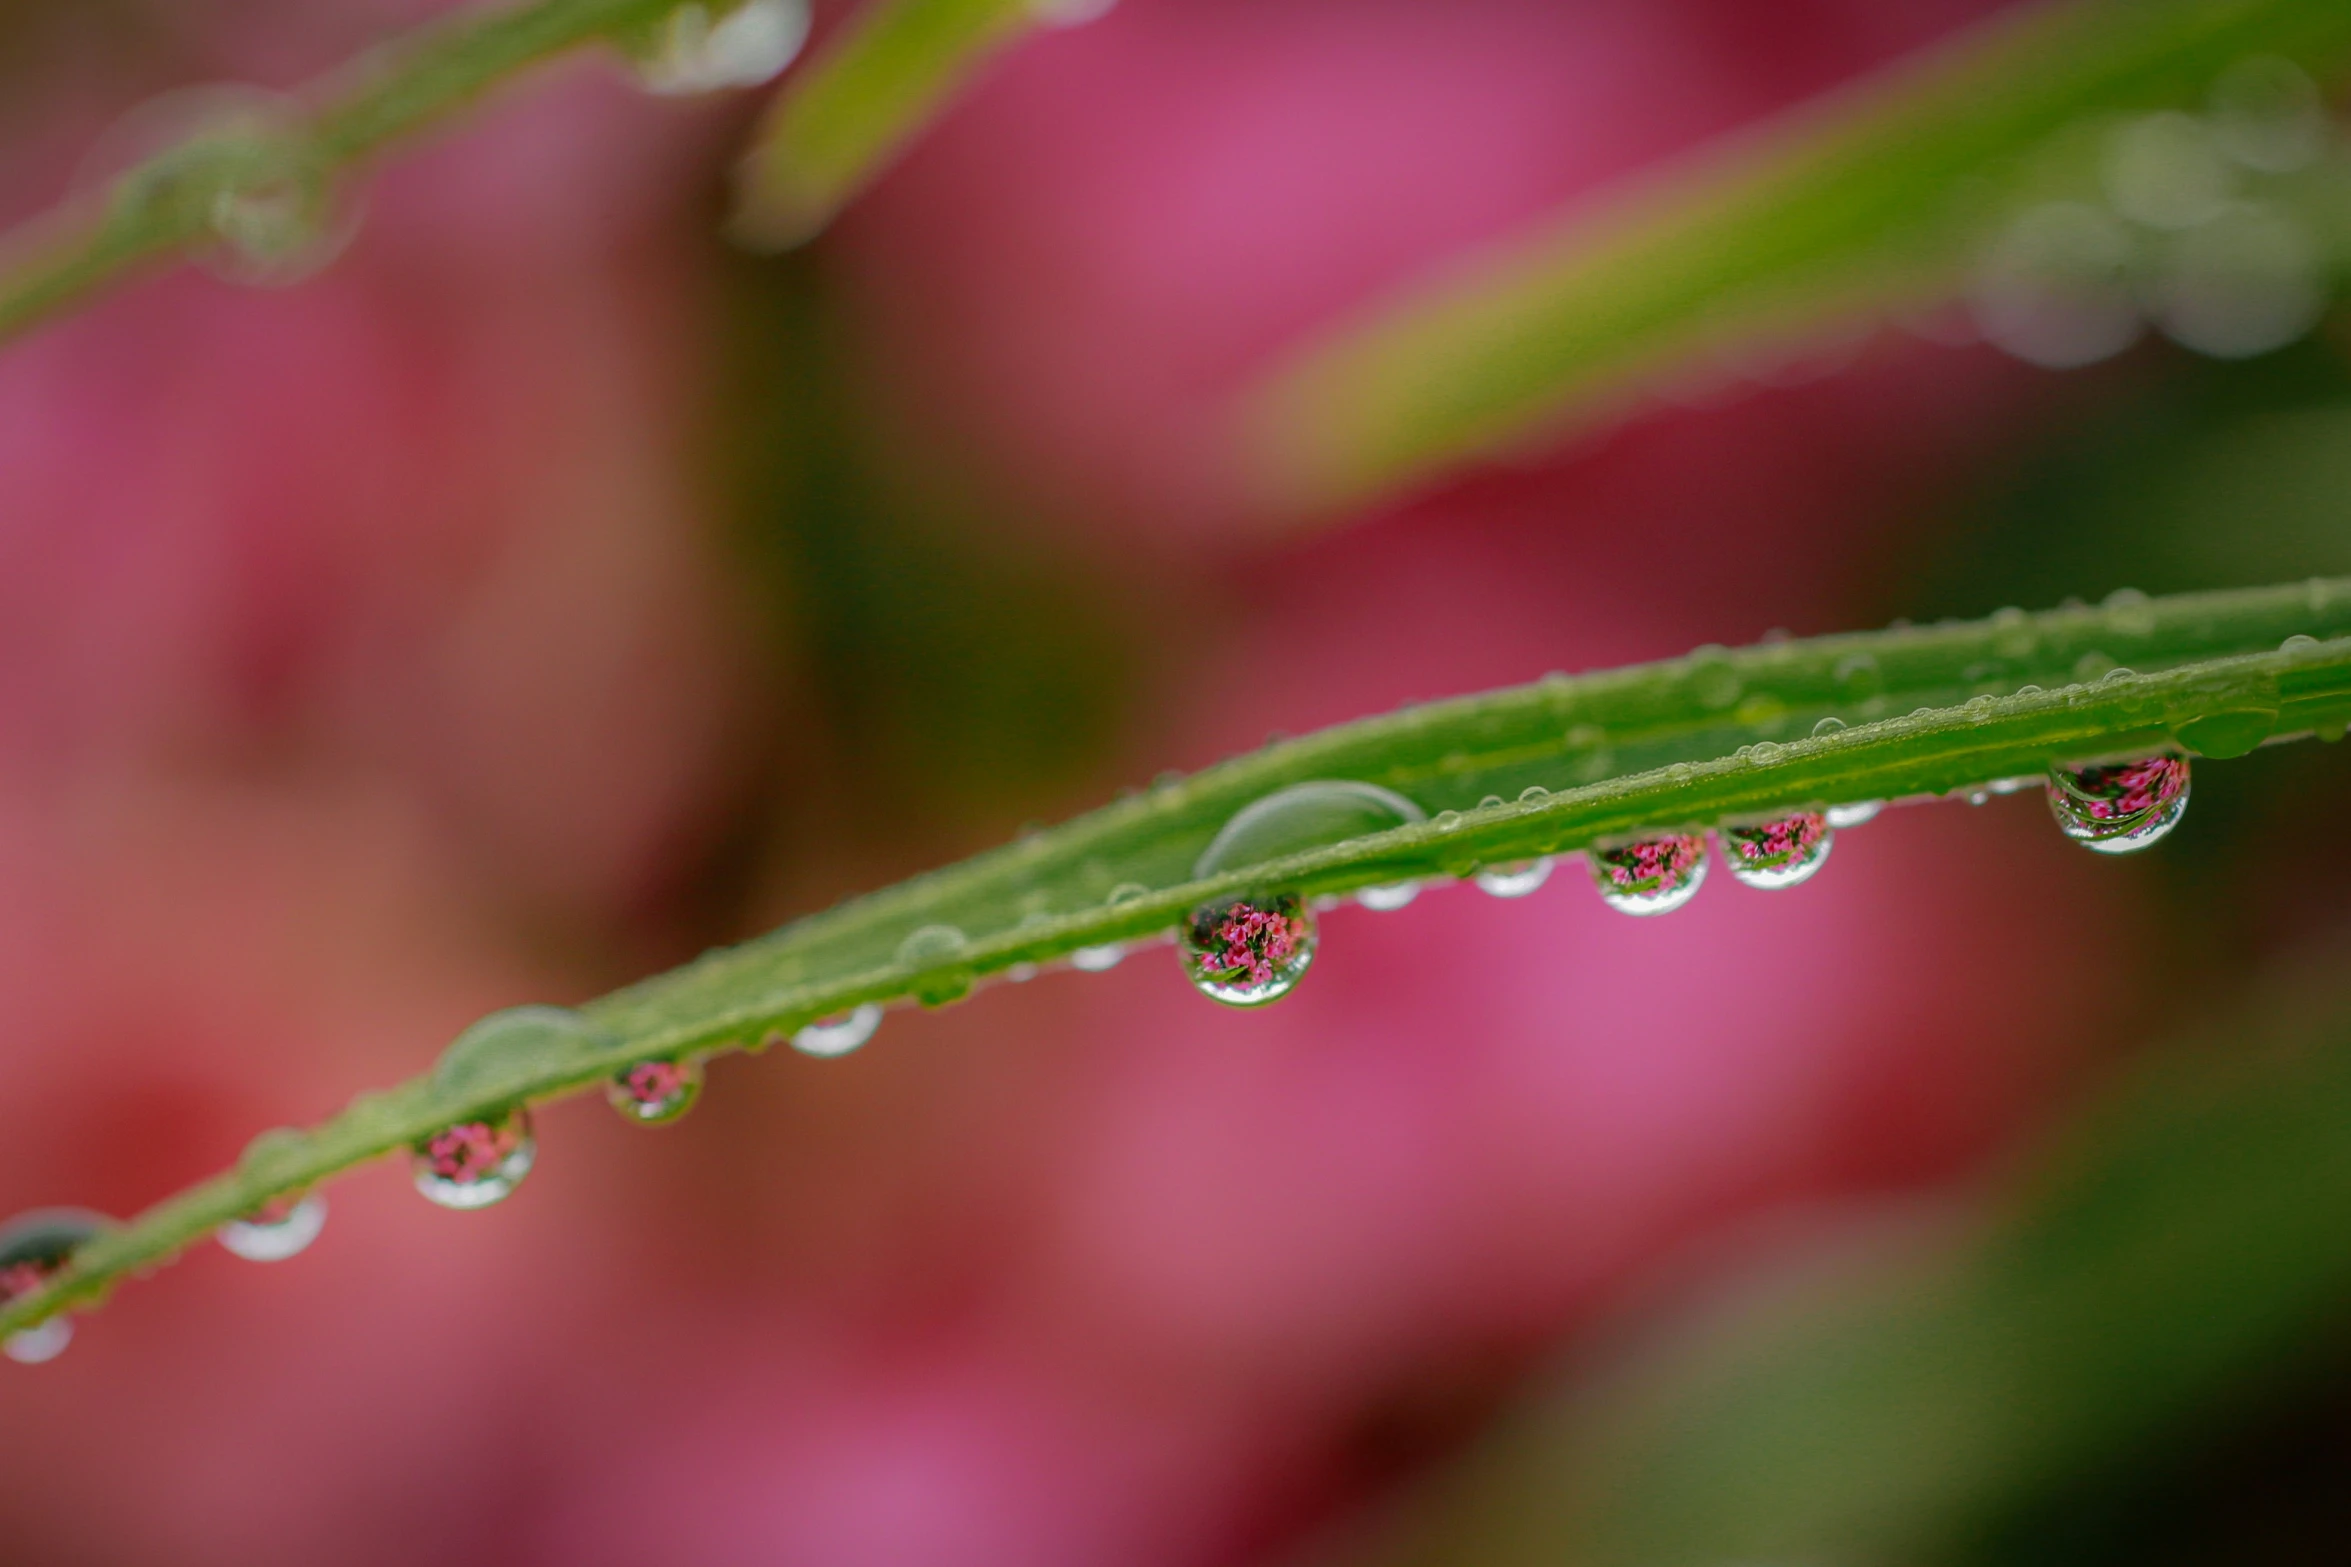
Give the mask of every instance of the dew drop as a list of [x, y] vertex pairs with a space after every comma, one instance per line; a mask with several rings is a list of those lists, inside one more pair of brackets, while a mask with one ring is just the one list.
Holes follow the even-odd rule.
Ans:
[[688, 1112], [698, 1100], [704, 1084], [704, 1070], [698, 1060], [655, 1058], [634, 1063], [613, 1076], [606, 1085], [606, 1098], [616, 1112], [632, 1124], [659, 1125], [675, 1121]]
[[1717, 644], [1707, 644], [1693, 651], [1686, 661], [1692, 692], [1701, 707], [1710, 711], [1730, 708], [1737, 702], [1744, 688], [1743, 682], [1726, 649]]
[[1669, 834], [1587, 851], [1594, 881], [1604, 901], [1613, 909], [1636, 916], [1662, 915], [1683, 906], [1697, 893], [1706, 876], [1705, 838], [1700, 834]]
[[923, 967], [954, 956], [967, 945], [966, 937], [959, 927], [947, 924], [926, 924], [915, 929], [902, 940], [896, 951], [896, 960], [901, 965], [909, 967]]
[[2083, 683], [2096, 682], [2117, 667], [2116, 661], [2101, 650], [2091, 649], [2082, 653], [2073, 664], [2071, 672], [2074, 680]]
[[1538, 858], [1495, 866], [1479, 871], [1475, 877], [1475, 883], [1481, 890], [1496, 898], [1513, 899], [1530, 895], [1541, 887], [1551, 875], [1553, 863], [1549, 858]]
[[2020, 607], [2008, 606], [1998, 610], [1989, 618], [1993, 634], [1993, 650], [2000, 658], [2014, 660], [2028, 658], [2037, 650], [2038, 634], [2030, 617]]
[[1550, 798], [1550, 791], [1542, 785], [1536, 784], [1523, 788], [1517, 798], [1520, 804], [1534, 805], [1542, 803]]
[[1416, 900], [1420, 890], [1420, 884], [1412, 879], [1398, 882], [1368, 886], [1360, 889], [1354, 894], [1360, 907], [1376, 912], [1391, 912], [1403, 909]]
[[517, 1095], [575, 1067], [586, 1057], [618, 1044], [617, 1038], [594, 1027], [578, 1011], [530, 1004], [493, 1013], [464, 1030], [439, 1057], [432, 1071], [432, 1087], [442, 1094], [464, 1099], [479, 1099], [510, 1092]]
[[1462, 825], [1463, 817], [1458, 810], [1447, 809], [1439, 812], [1433, 819], [1433, 824], [1440, 832], [1451, 832], [1456, 830]]
[[1120, 882], [1111, 888], [1104, 900], [1107, 905], [1116, 907], [1148, 896], [1151, 890], [1147, 885], [1137, 882]]
[[2279, 651], [2291, 653], [2319, 646], [2319, 638], [2306, 634], [2293, 634], [2284, 639], [2279, 646]]
[[321, 1232], [327, 1216], [327, 1204], [321, 1193], [312, 1192], [276, 1197], [251, 1213], [221, 1226], [215, 1236], [222, 1247], [237, 1257], [254, 1262], [272, 1262], [288, 1259], [305, 1251]]
[[713, 16], [711, 7], [690, 1], [671, 10], [652, 30], [640, 48], [637, 73], [645, 90], [662, 95], [688, 95], [761, 85], [779, 75], [798, 56], [810, 29], [810, 10], [806, 0], [745, 0]]
[[1834, 842], [1833, 831], [1822, 812], [1800, 812], [1759, 824], [1719, 829], [1726, 863], [1734, 877], [1747, 886], [1768, 890], [1792, 887], [1810, 878], [1826, 860]]
[[897, 947], [896, 962], [920, 975], [914, 993], [924, 1006], [940, 1006], [960, 999], [970, 992], [975, 977], [969, 966], [952, 961], [969, 946], [963, 930], [951, 924], [926, 924], [909, 933]]
[[1423, 821], [1426, 815], [1416, 803], [1379, 786], [1353, 781], [1316, 780], [1290, 786], [1246, 805], [1223, 825], [1195, 862], [1194, 876], [1203, 877]]
[[[0, 1226], [0, 1306], [40, 1289], [67, 1267], [80, 1247], [112, 1225], [104, 1216], [81, 1209], [57, 1208], [27, 1211]], [[73, 1333], [71, 1321], [60, 1313], [0, 1339], [0, 1351], [21, 1363], [34, 1364], [52, 1359], [64, 1350]]]
[[2126, 587], [2117, 589], [2103, 600], [2104, 622], [2107, 628], [2120, 635], [2142, 637], [2154, 634], [2157, 624], [2155, 609], [2149, 596], [2140, 590]]
[[1833, 675], [1840, 695], [1848, 700], [1859, 702], [1879, 697], [1883, 691], [1883, 672], [1875, 656], [1866, 652], [1857, 652], [1844, 657], [1834, 666]]
[[1250, 1007], [1273, 1002], [1293, 990], [1311, 964], [1318, 938], [1314, 918], [1294, 892], [1217, 902], [1196, 909], [1182, 930], [1182, 956], [1187, 975], [1200, 993], [1229, 1006]]
[[1005, 971], [1005, 976], [1008, 982], [1018, 984], [1027, 982], [1037, 977], [1040, 970], [1035, 962], [1022, 961], [1011, 965]]
[[2174, 731], [2181, 744], [2197, 755], [2217, 759], [2231, 759], [2250, 754], [2276, 731], [2280, 713], [2272, 708], [2243, 708], [2204, 715], [2181, 725]]
[[1119, 943], [1114, 942], [1078, 948], [1070, 954], [1070, 964], [1077, 970], [1090, 973], [1105, 972], [1118, 966], [1125, 956], [1125, 947]]
[[2048, 774], [2047, 796], [2058, 825], [2067, 837], [2100, 853], [2119, 854], [2143, 849], [2167, 835], [2182, 818], [2189, 798], [2190, 772], [2186, 759], [2160, 755], [2125, 763], [2078, 767], [2052, 766]]
[[876, 1002], [867, 1002], [842, 1015], [810, 1023], [794, 1033], [791, 1041], [795, 1049], [814, 1057], [831, 1058], [846, 1055], [866, 1043], [877, 1030], [883, 1015], [883, 1008]]
[[518, 1106], [496, 1117], [459, 1122], [414, 1143], [409, 1151], [414, 1182], [419, 1192], [437, 1205], [458, 1210], [478, 1209], [500, 1201], [516, 1188], [535, 1163], [536, 1144], [528, 1109]]
[[1837, 829], [1859, 826], [1874, 819], [1884, 808], [1884, 801], [1871, 800], [1830, 806], [1823, 814], [1828, 826]]
[[1822, 738], [1843, 730], [1847, 727], [1841, 718], [1831, 715], [1817, 720], [1811, 731], [1813, 737]]

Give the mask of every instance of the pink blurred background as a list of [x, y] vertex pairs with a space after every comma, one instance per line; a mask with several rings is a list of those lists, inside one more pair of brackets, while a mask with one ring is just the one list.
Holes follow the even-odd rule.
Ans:
[[[752, 99], [656, 101], [603, 59], [553, 69], [382, 172], [350, 252], [299, 287], [244, 291], [188, 271], [141, 283], [0, 353], [0, 1204], [81, 1203], [125, 1214], [231, 1161], [247, 1135], [413, 1073], [483, 1010], [584, 997], [1152, 776], [1400, 701], [1889, 615], [1986, 463], [2108, 385], [1888, 336], [1834, 378], [1643, 418], [1309, 535], [1252, 509], [1224, 455], [1236, 398], [1316, 328], [1572, 201], [1950, 32], [1981, 6], [1859, 0], [1130, 0], [1008, 55], [812, 253], [769, 263], [727, 255], [714, 234]], [[1291, 1554], [1460, 1440], [1531, 1371], [1764, 1214], [1979, 1180], [2144, 1018], [2143, 873], [2069, 850], [2030, 800], [1888, 813], [1785, 895], [1717, 884], [1670, 921], [1621, 920], [1567, 873], [1523, 903], [1436, 890], [1401, 914], [1333, 913], [1311, 982], [1262, 1016], [1200, 1002], [1164, 951], [889, 1022], [854, 1058], [727, 1060], [683, 1127], [649, 1136], [585, 1101], [543, 1116], [541, 1167], [514, 1201], [472, 1216], [431, 1210], [388, 1165], [335, 1185], [327, 1233], [299, 1262], [260, 1270], [209, 1247], [95, 1315], [55, 1365], [0, 1369], [0, 1556], [27, 1563], [788, 1563], [960, 1567], [1241, 1563]], [[290, 86], [417, 10], [391, 0], [118, 4], [67, 17], [0, 11], [0, 204], [36, 211], [110, 119], [163, 88], [229, 76]], [[1019, 649], [970, 603], [1002, 587], [1048, 628]], [[1016, 712], [931, 742], [925, 715], [978, 700]]]

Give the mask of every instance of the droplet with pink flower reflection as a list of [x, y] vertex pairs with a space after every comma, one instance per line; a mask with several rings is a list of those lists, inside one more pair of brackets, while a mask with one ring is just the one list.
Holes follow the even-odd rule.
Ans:
[[321, 1232], [328, 1212], [323, 1195], [313, 1191], [277, 1197], [243, 1217], [223, 1225], [215, 1237], [232, 1254], [249, 1261], [268, 1262], [288, 1259], [305, 1251]]
[[458, 1122], [414, 1143], [409, 1154], [417, 1191], [438, 1205], [463, 1210], [489, 1206], [510, 1194], [534, 1165], [536, 1152], [535, 1137], [527, 1108], [518, 1106], [495, 1118]]
[[1293, 990], [1312, 962], [1317, 936], [1314, 917], [1297, 894], [1286, 893], [1218, 902], [1195, 910], [1182, 929], [1182, 954], [1186, 974], [1200, 993], [1229, 1006], [1250, 1007], [1272, 1003]]
[[1813, 876], [1825, 861], [1833, 845], [1834, 833], [1823, 812], [1803, 811], [1755, 825], [1722, 827], [1719, 834], [1724, 858], [1734, 878], [1751, 887], [1772, 891], [1794, 886]]
[[[28, 1211], [0, 1226], [0, 1306], [39, 1290], [70, 1264], [77, 1250], [112, 1224], [101, 1215], [78, 1209], [53, 1208]], [[21, 1363], [34, 1364], [53, 1359], [65, 1349], [73, 1333], [71, 1320], [60, 1313], [0, 1339], [0, 1352]]]
[[608, 1080], [607, 1100], [624, 1119], [639, 1125], [665, 1125], [682, 1117], [696, 1103], [703, 1085], [703, 1069], [697, 1060], [651, 1059], [634, 1063]]
[[1705, 837], [1701, 834], [1662, 834], [1607, 848], [1595, 848], [1587, 852], [1594, 881], [1604, 901], [1613, 909], [1635, 916], [1658, 916], [1682, 907], [1697, 893], [1706, 876]]
[[2051, 766], [2046, 792], [2053, 815], [2067, 837], [2099, 853], [2118, 854], [2142, 850], [2167, 835], [2183, 817], [2189, 795], [2189, 762], [2181, 757], [2159, 755], [2124, 763], [2077, 767]]

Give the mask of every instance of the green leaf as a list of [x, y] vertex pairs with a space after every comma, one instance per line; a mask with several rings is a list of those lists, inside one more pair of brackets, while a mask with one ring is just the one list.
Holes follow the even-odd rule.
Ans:
[[1988, 195], [2056, 137], [2095, 115], [2200, 102], [2218, 72], [2249, 53], [2278, 54], [2325, 70], [2351, 53], [2351, 9], [2334, 0], [2079, 0], [2011, 16], [1761, 132], [1726, 144], [1596, 210], [1572, 217], [1472, 268], [1409, 295], [1309, 349], [1264, 386], [1249, 416], [1248, 436], [1262, 484], [1280, 505], [1307, 511], [1340, 507], [1423, 479], [1466, 458], [1489, 455], [1603, 410], [1645, 372], [1736, 338], [1790, 334], [1836, 316], [1870, 316], [1949, 295]]
[[781, 249], [811, 237], [909, 142], [996, 51], [1039, 24], [1035, 0], [873, 0], [849, 21], [827, 51], [780, 94], [762, 123], [742, 167], [733, 231], [740, 240], [762, 248]]
[[[2257, 719], [2269, 739], [2342, 732], [2351, 719], [2351, 578], [2156, 600], [2118, 593], [2104, 605], [1721, 650], [1409, 708], [1272, 745], [950, 867], [853, 901], [584, 1006], [585, 1028], [517, 1057], [475, 1060], [359, 1101], [318, 1130], [266, 1133], [241, 1169], [190, 1190], [92, 1243], [48, 1289], [0, 1307], [0, 1333], [100, 1292], [125, 1273], [154, 1266], [230, 1219], [453, 1124], [591, 1088], [639, 1059], [748, 1048], [864, 1003], [955, 1000], [987, 977], [1103, 944], [1164, 936], [1203, 902], [1271, 890], [1316, 897], [1575, 850], [1633, 831], [1700, 826], [1841, 803], [1943, 796], [2048, 767], [2178, 748], [2222, 719], [2232, 750]], [[1293, 783], [1332, 779], [1371, 782], [1417, 803], [1430, 819], [1195, 876], [1201, 852], [1241, 808]]]

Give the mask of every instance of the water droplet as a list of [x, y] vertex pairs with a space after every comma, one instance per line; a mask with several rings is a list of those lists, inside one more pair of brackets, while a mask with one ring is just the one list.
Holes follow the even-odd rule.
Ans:
[[1783, 759], [1786, 754], [1786, 747], [1774, 741], [1758, 742], [1748, 749], [1749, 758], [1755, 765], [1772, 765]]
[[2141, 317], [2131, 284], [2136, 242], [2122, 224], [2101, 208], [2077, 201], [2053, 201], [2029, 208], [2014, 219], [1985, 256], [1972, 288], [1972, 313], [1985, 338], [2014, 356], [2047, 368], [2069, 368], [2107, 359], [2130, 345], [2141, 332]]
[[1842, 657], [1834, 667], [1833, 676], [1841, 696], [1850, 701], [1860, 702], [1879, 697], [1883, 691], [1883, 673], [1874, 655], [1866, 652], [1858, 652]]
[[464, 1210], [485, 1207], [511, 1194], [535, 1163], [536, 1143], [528, 1108], [518, 1106], [496, 1117], [459, 1122], [416, 1142], [409, 1150], [413, 1177], [418, 1192], [442, 1207]]
[[969, 942], [960, 928], [949, 924], [926, 924], [910, 932], [900, 943], [895, 958], [900, 965], [918, 973], [915, 996], [924, 1006], [940, 1006], [960, 999], [970, 992], [975, 978], [970, 966], [952, 961], [966, 950]]
[[1036, 962], [1022, 961], [1011, 965], [1004, 971], [1007, 981], [1016, 984], [1025, 983], [1037, 977], [1040, 970]]
[[2320, 242], [2294, 213], [2269, 202], [2237, 201], [2171, 241], [2161, 253], [2158, 273], [2149, 290], [2152, 312], [2166, 336], [2188, 348], [2221, 359], [2240, 359], [2266, 353], [2299, 339], [2318, 323], [2327, 302], [2326, 278]]
[[1184, 969], [1196, 988], [1214, 1000], [1233, 1006], [1261, 1006], [1291, 992], [1310, 966], [1317, 943], [1315, 921], [1295, 893], [1284, 893], [1208, 904], [1195, 911], [1182, 929]]
[[[0, 1306], [38, 1290], [68, 1266], [79, 1248], [112, 1224], [103, 1216], [80, 1209], [55, 1208], [28, 1211], [0, 1226]], [[64, 1315], [53, 1315], [39, 1323], [12, 1333], [0, 1342], [0, 1352], [30, 1365], [52, 1359], [65, 1348], [74, 1330]]]
[[1121, 943], [1112, 942], [1078, 948], [1069, 955], [1072, 967], [1083, 972], [1104, 972], [1114, 968], [1124, 959], [1125, 949]]
[[1993, 650], [2000, 658], [2014, 660], [2028, 658], [2037, 650], [2038, 634], [2030, 617], [2020, 608], [2009, 606], [1995, 611], [1989, 620], [1993, 633]]
[[648, 91], [663, 95], [688, 95], [761, 85], [785, 71], [805, 43], [811, 22], [807, 0], [744, 0], [713, 17], [711, 8], [701, 3], [680, 4], [655, 24], [637, 47], [639, 83]]
[[1735, 879], [1751, 887], [1770, 890], [1792, 887], [1810, 878], [1826, 860], [1835, 838], [1823, 812], [1798, 812], [1761, 824], [1719, 828], [1725, 860]]
[[661, 1125], [677, 1120], [694, 1106], [705, 1084], [702, 1063], [688, 1059], [653, 1058], [634, 1063], [612, 1077], [606, 1085], [607, 1100], [623, 1118], [637, 1125]]
[[2128, 681], [2137, 678], [2137, 672], [2127, 666], [2117, 665], [2099, 677], [2099, 684], [2110, 684]]
[[1506, 899], [1524, 897], [1538, 890], [1551, 875], [1553, 864], [1547, 857], [1494, 866], [1480, 871], [1475, 876], [1476, 885], [1489, 895]]
[[1666, 834], [1587, 852], [1594, 881], [1605, 903], [1618, 911], [1637, 916], [1661, 915], [1679, 908], [1695, 895], [1704, 881], [1707, 869], [1704, 836], [1699, 834]]
[[1884, 801], [1871, 800], [1830, 806], [1824, 813], [1824, 819], [1831, 828], [1838, 829], [1858, 826], [1873, 820], [1884, 808]]
[[490, 1014], [466, 1029], [444, 1051], [432, 1069], [432, 1087], [445, 1095], [465, 1099], [479, 1099], [510, 1092], [517, 1095], [576, 1067], [582, 1058], [617, 1045], [617, 1038], [593, 1027], [580, 1013], [562, 1008], [530, 1004]]
[[2320, 91], [2309, 75], [2289, 59], [2267, 54], [2240, 59], [2216, 79], [2210, 97], [2214, 138], [2221, 150], [2243, 166], [2265, 173], [2287, 173], [2312, 163], [2326, 142], [2327, 123]]
[[897, 949], [896, 962], [905, 967], [923, 967], [951, 957], [963, 950], [967, 944], [965, 935], [958, 927], [947, 924], [926, 924], [915, 929], [902, 940]]
[[858, 1006], [848, 1013], [810, 1023], [793, 1034], [791, 1042], [795, 1048], [811, 1056], [830, 1058], [846, 1055], [866, 1043], [878, 1028], [883, 1016], [883, 1009], [879, 1003], [869, 1002]]
[[1970, 806], [1979, 807], [1988, 803], [1992, 796], [1988, 789], [1978, 789], [1967, 793], [1966, 800]]
[[2199, 118], [2176, 110], [2139, 116], [2115, 126], [2109, 136], [2101, 175], [2108, 202], [2119, 215], [2147, 227], [2170, 230], [2185, 229], [2208, 219], [2234, 193], [2235, 175], [2224, 160], [2207, 125]]
[[220, 1245], [234, 1255], [253, 1262], [270, 1262], [288, 1259], [306, 1250], [321, 1232], [327, 1216], [327, 1205], [322, 1193], [312, 1192], [279, 1196], [243, 1217], [223, 1225], [215, 1235]]
[[1105, 897], [1105, 903], [1114, 907], [1135, 901], [1148, 896], [1152, 890], [1146, 885], [1138, 882], [1127, 881], [1116, 884]]
[[1440, 832], [1451, 832], [1456, 830], [1462, 825], [1463, 817], [1458, 810], [1447, 809], [1439, 812], [1433, 820], [1433, 824]]
[[2205, 715], [2180, 725], [2174, 732], [2181, 743], [2197, 755], [2214, 759], [2231, 759], [2251, 753], [2276, 731], [2279, 714], [2272, 708], [2247, 708]]
[[2279, 651], [2291, 653], [2319, 646], [2319, 639], [2307, 634], [2295, 634], [2287, 637], [2280, 644]]
[[2071, 673], [2075, 681], [2085, 683], [2099, 681], [2110, 671], [2117, 667], [2115, 660], [2099, 649], [2090, 649], [2081, 654], [2074, 663]]
[[1813, 737], [1822, 738], [1843, 730], [1847, 727], [1841, 718], [1831, 715], [1817, 720], [1811, 731]]
[[2133, 588], [2117, 588], [2102, 601], [2103, 620], [2107, 629], [2123, 636], [2140, 637], [2152, 635], [2158, 623], [2152, 601], [2144, 592]]
[[1419, 882], [1412, 880], [1369, 886], [1359, 889], [1355, 895], [1357, 903], [1364, 908], [1376, 912], [1391, 912], [1405, 908], [1417, 898], [1420, 890]]
[[1385, 831], [1426, 819], [1418, 804], [1379, 786], [1353, 781], [1316, 780], [1290, 786], [1251, 803], [1228, 820], [1198, 857], [1193, 874], [1198, 878]]
[[2047, 794], [2053, 814], [2066, 836], [2100, 853], [2126, 853], [2145, 848], [2168, 834], [2182, 817], [2189, 798], [2190, 768], [2185, 759], [2159, 755], [2125, 763], [2075, 767], [2053, 766], [2049, 772]]
[[1743, 682], [1726, 649], [1717, 644], [1708, 644], [1695, 649], [1685, 660], [1693, 694], [1702, 708], [1713, 711], [1731, 707], [1737, 702], [1743, 690]]
[[1536, 784], [1523, 788], [1518, 797], [1518, 803], [1532, 805], [1539, 804], [1549, 799], [1550, 791], [1542, 785]]
[[307, 1160], [311, 1145], [309, 1134], [300, 1128], [278, 1127], [260, 1133], [250, 1140], [240, 1155], [237, 1167], [239, 1174], [253, 1184], [265, 1188], [282, 1184]]
[[2043, 688], [2036, 684], [2026, 684], [2018, 688], [2014, 694], [2018, 697], [2031, 697], [2045, 694]]

